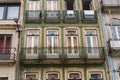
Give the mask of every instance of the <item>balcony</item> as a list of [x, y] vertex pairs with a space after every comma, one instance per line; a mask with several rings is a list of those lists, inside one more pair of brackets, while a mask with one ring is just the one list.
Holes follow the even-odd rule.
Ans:
[[70, 80], [82, 80], [80, 79], [67, 79]]
[[116, 7], [120, 7], [120, 1], [118, 0], [111, 1], [109, 0], [101, 0], [102, 7], [108, 7], [108, 8], [112, 7], [110, 8], [114, 7], [112, 8]]
[[46, 10], [45, 12], [44, 19], [45, 17], [45, 22], [51, 23], [52, 22], [56, 23], [55, 22], [57, 23], [60, 22], [60, 11], [58, 10]]
[[64, 13], [63, 14], [64, 18], [63, 16], [63, 22], [68, 23], [75, 23], [79, 22], [79, 20], [78, 11], [74, 10], [66, 10], [62, 12]]
[[89, 79], [92, 80], [105, 80], [102, 78], [100, 79]]
[[97, 63], [95, 64], [103, 63], [105, 58], [104, 49], [105, 48], [99, 47], [95, 48], [79, 47], [48, 47], [50, 48], [46, 47], [43, 47], [39, 48], [24, 48], [22, 49], [22, 53], [21, 58], [22, 62], [27, 64], [28, 63], [33, 63], [33, 65], [36, 60], [37, 64], [44, 64], [42, 63], [49, 64], [59, 64], [63, 63], [70, 64], [74, 63], [78, 64], [91, 63]]
[[42, 14], [40, 10], [27, 10], [26, 13], [25, 18], [25, 22], [28, 23], [34, 23], [32, 22], [37, 23], [38, 23], [42, 21]]
[[91, 10], [83, 10], [85, 11], [81, 11], [81, 21], [84, 22], [97, 22], [97, 11]]
[[109, 54], [113, 56], [120, 56], [120, 40], [118, 39], [114, 40], [116, 39], [110, 39], [109, 42]]
[[16, 49], [14, 48], [0, 48], [0, 64], [14, 63], [15, 61], [15, 55]]

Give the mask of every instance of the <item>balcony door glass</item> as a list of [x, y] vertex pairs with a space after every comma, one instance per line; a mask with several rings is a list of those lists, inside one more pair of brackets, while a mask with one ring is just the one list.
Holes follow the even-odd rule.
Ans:
[[88, 56], [90, 58], [99, 58], [99, 54], [98, 45], [98, 41], [97, 37], [96, 30], [86, 30], [86, 43]]
[[47, 57], [50, 58], [58, 58], [59, 53], [59, 49], [58, 46], [59, 48], [58, 42], [59, 44], [58, 39], [58, 30], [47, 30]]
[[59, 78], [59, 73], [57, 72], [47, 72], [46, 75], [46, 79], [49, 80], [58, 80]]
[[47, 9], [48, 10], [58, 10], [58, 1], [56, 0], [47, 0], [47, 5], [46, 3]]
[[67, 46], [67, 56], [70, 58], [75, 58], [79, 56], [78, 45], [78, 35], [77, 30], [66, 30], [66, 34]]
[[28, 59], [32, 59], [36, 58], [34, 59], [38, 58], [38, 52], [39, 38], [39, 30], [28, 30], [27, 33], [27, 46], [26, 44], [27, 47], [26, 52], [27, 50], [26, 55], [26, 56]]
[[4, 54], [2, 53], [6, 54], [10, 54], [10, 50], [11, 42], [11, 35], [0, 35], [0, 54]]
[[68, 72], [68, 80], [80, 80], [81, 79], [81, 75], [80, 72]]
[[90, 74], [90, 80], [103, 80], [102, 73], [100, 72], [92, 72], [88, 73]]
[[120, 26], [111, 26], [111, 31], [112, 39], [120, 39]]
[[33, 19], [34, 17], [36, 19], [40, 17], [40, 0], [29, 0], [29, 8], [28, 17]]
[[0, 13], [0, 19], [3, 19], [4, 10], [4, 6], [0, 6], [0, 11], [1, 15]]

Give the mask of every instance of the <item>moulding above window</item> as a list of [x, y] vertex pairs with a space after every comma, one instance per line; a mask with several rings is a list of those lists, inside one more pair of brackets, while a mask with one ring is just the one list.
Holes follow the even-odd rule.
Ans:
[[20, 0], [0, 0], [0, 3], [20, 3]]
[[120, 19], [114, 18], [110, 20], [110, 25], [113, 26], [120, 26]]

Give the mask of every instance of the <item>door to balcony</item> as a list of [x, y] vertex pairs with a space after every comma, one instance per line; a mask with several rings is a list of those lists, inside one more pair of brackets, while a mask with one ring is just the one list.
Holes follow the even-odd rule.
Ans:
[[41, 15], [40, 10], [40, 0], [29, 0], [29, 4], [27, 13], [26, 18], [27, 16], [27, 20], [40, 20]]
[[0, 35], [0, 59], [10, 59], [10, 55], [11, 51], [10, 47], [11, 45], [11, 35]]
[[86, 43], [87, 49], [86, 47], [88, 58], [99, 58], [100, 57], [99, 54], [98, 41], [97, 40], [96, 31], [94, 30], [86, 30]]
[[79, 58], [79, 54], [78, 45], [78, 40], [77, 31], [75, 30], [67, 30], [67, 36], [66, 34], [67, 42], [67, 57], [70, 58]]
[[58, 30], [47, 30], [47, 58], [58, 58], [59, 57], [59, 53], [58, 42]]
[[38, 44], [39, 40], [39, 31], [37, 30], [28, 30], [27, 41], [27, 43], [26, 47], [27, 45], [26, 54], [26, 58], [29, 59], [38, 59], [38, 46], [39, 42]]

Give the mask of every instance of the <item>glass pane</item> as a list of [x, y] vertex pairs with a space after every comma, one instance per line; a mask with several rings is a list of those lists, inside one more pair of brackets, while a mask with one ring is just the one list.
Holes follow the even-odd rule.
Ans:
[[7, 37], [6, 39], [5, 48], [5, 53], [9, 54], [10, 52], [11, 39], [11, 37]]
[[120, 39], [120, 25], [118, 28], [118, 39]]
[[19, 6], [9, 6], [8, 9], [7, 15], [7, 19], [12, 19], [20, 17], [19, 16]]
[[27, 49], [27, 54], [31, 54], [31, 50], [32, 44], [31, 45], [32, 40], [32, 36], [27, 36], [27, 45], [28, 51]]
[[67, 31], [67, 34], [70, 35], [76, 35], [76, 31]]
[[111, 34], [113, 39], [117, 39], [117, 35], [115, 26], [112, 26], [111, 29]]
[[68, 44], [68, 53], [72, 53], [72, 49], [71, 46], [72, 48], [71, 43], [71, 37], [68, 37], [68, 42], [67, 40]]
[[56, 36], [54, 36], [54, 53], [58, 53], [59, 52], [58, 49], [59, 51], [58, 46], [58, 37]]
[[80, 77], [79, 73], [70, 73], [69, 76], [70, 79], [79, 79]]
[[4, 52], [3, 51], [3, 47], [4, 41], [4, 37], [0, 37], [0, 53]]
[[26, 75], [26, 79], [28, 80], [32, 79], [36, 79], [36, 75]]
[[0, 77], [0, 80], [8, 80], [8, 77]]
[[58, 74], [52, 73], [54, 74], [48, 74], [48, 79], [53, 79], [51, 78], [58, 79]]
[[37, 54], [37, 51], [39, 38], [38, 36], [34, 36], [34, 54]]
[[74, 43], [74, 53], [78, 53], [78, 49], [77, 42], [77, 37], [73, 37]]
[[3, 19], [4, 9], [4, 7], [0, 7], [0, 19]]
[[101, 79], [101, 75], [99, 74], [91, 74], [91, 78], [94, 79]]

